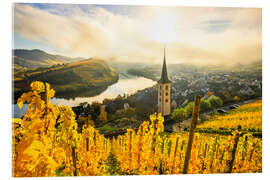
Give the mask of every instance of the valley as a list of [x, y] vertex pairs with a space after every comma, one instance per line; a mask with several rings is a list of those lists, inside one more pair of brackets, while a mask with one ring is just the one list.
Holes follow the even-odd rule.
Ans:
[[[27, 69], [23, 71], [18, 71], [13, 73], [14, 90], [14, 101], [24, 92], [29, 91], [29, 86], [32, 81], [37, 81], [48, 82], [57, 91], [56, 97], [61, 97], [72, 98], [76, 97], [76, 94], [83, 93], [83, 96], [94, 96], [104, 91], [108, 86], [113, 84], [117, 82], [119, 78], [118, 74], [114, 69], [107, 65], [105, 61], [98, 59], [91, 58], [89, 59], [71, 63], [63, 64], [59, 64], [48, 67], [41, 67], [33, 69]], [[87, 94], [84, 93], [87, 92]]]

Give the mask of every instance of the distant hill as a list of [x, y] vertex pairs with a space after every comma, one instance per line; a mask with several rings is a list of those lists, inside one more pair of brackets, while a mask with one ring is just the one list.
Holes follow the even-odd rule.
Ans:
[[17, 49], [13, 50], [13, 64], [15, 64], [23, 68], [28, 68], [47, 67], [56, 64], [69, 63], [79, 61], [83, 59], [84, 58], [72, 58], [64, 56], [58, 55], [54, 55], [50, 54], [38, 49], [29, 50], [21, 49]]
[[[252, 62], [240, 64], [240, 63], [236, 64], [226, 65], [222, 64], [214, 65], [207, 64], [203, 65], [197, 64], [190, 64], [186, 63], [178, 64], [169, 64], [167, 65], [167, 69], [169, 77], [173, 76], [174, 75], [181, 76], [182, 73], [189, 73], [194, 74], [192, 73], [206, 72], [208, 73], [213, 72], [217, 73], [218, 72], [223, 72], [223, 73], [235, 71], [233, 72], [248, 71], [255, 73], [255, 72], [261, 74], [262, 70], [262, 62], [261, 60], [257, 60]], [[160, 77], [162, 68], [161, 64], [158, 65], [154, 64], [155, 65], [135, 66], [128, 66], [127, 73], [131, 75], [141, 76], [147, 78], [157, 81]]]
[[104, 90], [110, 85], [118, 81], [119, 76], [117, 72], [112, 68], [104, 61], [100, 59], [91, 58], [86, 60], [81, 61], [67, 64], [62, 64], [54, 65], [50, 67], [45, 67], [37, 68], [33, 70], [27, 70], [23, 72], [15, 73], [13, 78], [14, 84], [14, 91], [16, 98], [21, 95], [21, 93], [29, 90], [29, 85], [32, 81], [36, 81], [36, 80], [50, 83], [52, 87], [56, 90], [57, 95], [60, 96], [64, 94], [77, 93], [81, 91], [88, 92], [93, 95], [97, 94], [101, 89]]

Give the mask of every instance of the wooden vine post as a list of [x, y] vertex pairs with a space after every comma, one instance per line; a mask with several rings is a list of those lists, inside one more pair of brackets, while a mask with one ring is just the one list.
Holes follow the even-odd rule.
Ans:
[[139, 140], [138, 155], [137, 162], [138, 166], [137, 169], [141, 168], [140, 167], [141, 156], [142, 146], [141, 148], [142, 144], [142, 141], [141, 143], [143, 129], [141, 125], [138, 130], [139, 134]]
[[200, 107], [200, 103], [201, 97], [200, 95], [196, 95], [195, 100], [195, 102], [193, 110], [191, 123], [190, 128], [188, 144], [186, 152], [185, 157], [184, 165], [183, 174], [187, 174], [188, 172], [189, 163], [191, 154], [193, 140], [196, 127], [199, 116]]
[[[86, 140], [86, 151], [89, 151], [89, 137], [87, 137]], [[86, 120], [86, 126], [88, 130], [90, 118], [91, 117], [89, 114]]]
[[[43, 114], [43, 119], [47, 114], [48, 116], [48, 97], [47, 90], [47, 86], [45, 82], [43, 82], [44, 86], [44, 88], [45, 88], [43, 92], [40, 93], [41, 101], [42, 99], [45, 103], [45, 110]], [[45, 123], [45, 129], [44, 134], [46, 134], [48, 129], [48, 127], [50, 122], [48, 121], [46, 122]]]
[[77, 176], [77, 172], [76, 159], [75, 147], [72, 147], [72, 159], [74, 170], [73, 175], [76, 176]]
[[43, 93], [42, 91], [40, 94], [41, 98], [45, 103], [45, 114], [47, 114], [48, 106], [47, 108], [48, 103], [47, 88], [47, 86], [45, 82], [43, 83], [45, 88]]
[[232, 157], [229, 163], [229, 167], [227, 173], [232, 173], [232, 171], [235, 159], [236, 153], [237, 148], [240, 136], [240, 135], [238, 132], [235, 136], [234, 141], [234, 143], [232, 151]]

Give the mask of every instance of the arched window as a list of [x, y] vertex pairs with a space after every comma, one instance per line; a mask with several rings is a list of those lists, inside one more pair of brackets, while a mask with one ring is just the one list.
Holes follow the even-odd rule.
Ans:
[[166, 90], [168, 90], [168, 85], [166, 85]]
[[168, 99], [164, 100], [167, 102], [168, 102]]
[[168, 92], [166, 92], [166, 96], [168, 96]]

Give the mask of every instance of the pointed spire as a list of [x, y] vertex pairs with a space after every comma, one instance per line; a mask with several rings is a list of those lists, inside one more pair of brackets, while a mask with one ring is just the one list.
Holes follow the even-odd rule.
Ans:
[[166, 58], [166, 45], [164, 45], [164, 62]]
[[168, 78], [167, 72], [166, 61], [166, 46], [164, 46], [164, 57], [162, 71], [161, 77], [159, 81], [157, 82], [160, 83], [171, 83], [171, 82]]

